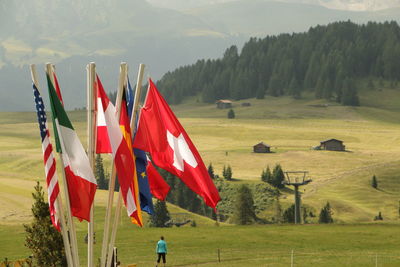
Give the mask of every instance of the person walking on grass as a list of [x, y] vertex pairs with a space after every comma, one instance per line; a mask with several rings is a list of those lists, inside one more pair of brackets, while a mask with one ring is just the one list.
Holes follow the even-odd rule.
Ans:
[[158, 257], [156, 267], [157, 267], [160, 262], [160, 261], [162, 257], [163, 262], [163, 266], [165, 267], [166, 263], [167, 245], [165, 241], [163, 236], [161, 236], [159, 241], [157, 242], [156, 251], [157, 255], [158, 253]]

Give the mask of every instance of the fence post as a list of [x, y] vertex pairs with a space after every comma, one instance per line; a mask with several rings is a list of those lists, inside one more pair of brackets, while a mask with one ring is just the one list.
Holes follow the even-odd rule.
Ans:
[[375, 262], [375, 266], [378, 267], [378, 256], [376, 252]]
[[220, 262], [220, 249], [218, 248], [217, 250], [218, 262]]
[[294, 250], [292, 250], [291, 253], [291, 267], [294, 267]]

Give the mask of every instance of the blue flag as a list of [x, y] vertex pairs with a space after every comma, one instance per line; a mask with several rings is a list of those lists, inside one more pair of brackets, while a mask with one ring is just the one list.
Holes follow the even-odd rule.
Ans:
[[[146, 170], [147, 164], [147, 160], [146, 153], [139, 149], [134, 149], [134, 154], [136, 158], [135, 163], [136, 161], [136, 168], [138, 180], [139, 187], [140, 205], [142, 210], [150, 214], [154, 214], [154, 210], [152, 200], [152, 196], [150, 192], [150, 188], [149, 184]], [[127, 101], [127, 109], [129, 118], [131, 118], [133, 110], [133, 106], [134, 98], [133, 91], [128, 78], [128, 85], [126, 97]], [[136, 124], [135, 127], [136, 129]]]

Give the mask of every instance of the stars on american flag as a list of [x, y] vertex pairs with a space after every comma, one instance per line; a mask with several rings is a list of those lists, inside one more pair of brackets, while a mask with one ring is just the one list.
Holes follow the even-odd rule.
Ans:
[[43, 141], [47, 134], [47, 128], [46, 121], [47, 119], [44, 106], [43, 100], [38, 90], [34, 84], [33, 86], [34, 98], [36, 106], [37, 112], [38, 121], [40, 129], [40, 133]]

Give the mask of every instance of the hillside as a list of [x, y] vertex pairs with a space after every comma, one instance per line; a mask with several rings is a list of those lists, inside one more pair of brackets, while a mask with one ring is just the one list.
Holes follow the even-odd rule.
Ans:
[[347, 21], [331, 23], [326, 26], [311, 27], [307, 33], [283, 34], [261, 38], [251, 38], [240, 51], [235, 45], [228, 48], [220, 58], [212, 60], [199, 60], [194, 64], [180, 67], [171, 72], [166, 73], [157, 83], [160, 89], [171, 103], [178, 104], [186, 97], [197, 95], [202, 102], [212, 103], [220, 99], [231, 99], [238, 100], [255, 97], [260, 100], [267, 96], [279, 96], [288, 95], [300, 100], [303, 94], [313, 92], [315, 99], [323, 99], [349, 106], [359, 106], [360, 102], [357, 90], [365, 86], [372, 89], [382, 85], [386, 79], [394, 88], [400, 77], [400, 26], [395, 22], [357, 24]]
[[[200, 18], [220, 31], [229, 32], [235, 34], [241, 34], [253, 37], [265, 37], [265, 32], [269, 35], [277, 35], [283, 33], [302, 32], [310, 27], [318, 25], [325, 25], [333, 22], [350, 20], [356, 23], [365, 23], [369, 21], [379, 22], [395, 20], [399, 21], [400, 17], [399, 6], [377, 11], [371, 11], [357, 12], [346, 10], [331, 9], [321, 5], [317, 5], [305, 2], [295, 1], [291, 1], [239, 0], [210, 5], [203, 6], [187, 10], [186, 13]], [[251, 16], [243, 16], [243, 14], [251, 14]]]
[[[137, 263], [148, 267], [154, 260], [153, 246], [160, 234], [166, 236], [171, 252], [169, 257], [171, 266], [195, 266], [200, 263], [206, 266], [250, 266], [266, 264], [287, 266], [290, 262], [290, 252], [294, 250], [296, 264], [311, 265], [342, 266], [350, 261], [354, 267], [374, 264], [378, 254], [380, 264], [387, 266], [397, 266], [399, 262], [397, 235], [399, 219], [398, 209], [400, 185], [400, 123], [399, 90], [382, 87], [374, 90], [364, 88], [361, 95], [362, 107], [346, 107], [332, 104], [324, 100], [315, 100], [312, 95], [305, 95], [300, 101], [289, 97], [270, 97], [233, 102], [236, 119], [226, 119], [227, 110], [217, 110], [213, 104], [200, 103], [194, 97], [172, 107], [194, 142], [207, 165], [212, 162], [216, 174], [220, 175], [224, 165], [231, 164], [235, 183], [259, 183], [262, 169], [280, 163], [285, 170], [308, 170], [313, 181], [302, 190], [302, 204], [317, 214], [327, 200], [332, 204], [335, 225], [311, 225], [297, 226], [285, 225], [231, 226], [215, 227], [215, 222], [206, 218], [186, 212], [173, 205], [168, 205], [169, 211], [174, 214], [183, 213], [197, 223], [197, 228], [186, 226], [179, 228], [138, 228], [132, 225], [126, 216], [122, 217], [117, 239], [120, 258], [124, 264]], [[44, 185], [42, 155], [35, 114], [28, 112], [2, 112], [0, 116], [0, 237], [0, 258], [19, 259], [29, 255], [29, 251], [23, 247], [24, 235], [22, 224], [30, 221], [31, 195], [35, 181], [40, 180]], [[105, 208], [106, 192], [98, 189], [95, 200], [96, 236], [95, 257], [99, 257]], [[318, 151], [309, 149], [326, 138], [338, 138], [345, 142], [348, 152]], [[81, 111], [74, 111], [68, 113], [81, 139], [85, 143], [85, 114]], [[85, 255], [87, 248], [83, 241], [87, 227], [86, 223], [77, 223], [80, 254]], [[272, 146], [272, 154], [254, 154], [251, 147], [262, 140]], [[288, 207], [293, 201], [293, 191], [284, 189], [281, 199], [282, 208]], [[273, 207], [269, 207], [257, 216], [269, 218], [274, 215]], [[373, 189], [370, 185], [372, 175], [376, 175], [379, 183], [378, 189]], [[385, 220], [377, 222], [372, 221], [379, 211]], [[221, 264], [216, 260], [218, 248], [221, 252]], [[244, 102], [252, 103], [248, 108], [240, 105]], [[309, 218], [309, 222], [315, 222], [317, 218]], [[82, 256], [81, 261], [84, 265], [86, 256]]]
[[[343, 10], [364, 11], [375, 11], [379, 10], [392, 8], [396, 7], [400, 7], [400, 1], [383, 0], [379, 1], [369, 0], [276, 0], [275, 2], [293, 3], [302, 4], [307, 4], [325, 7], [331, 9]], [[182, 10], [203, 6], [238, 1], [236, 0], [196, 0], [174, 0], [166, 2], [162, 0], [148, 0], [150, 4], [161, 7]], [[263, 0], [266, 2], [271, 0]]]
[[351, 20], [357, 22], [399, 20], [399, 10], [395, 8], [372, 12], [359, 12], [335, 10], [305, 3], [293, 3], [250, 0], [213, 4], [182, 10], [176, 10], [154, 6], [143, 0], [130, 1], [126, 0], [110, 1], [106, 0], [74, 1], [61, 0], [53, 3], [42, 1], [29, 2], [18, 0], [0, 2], [0, 90], [0, 111], [15, 111], [32, 110], [30, 99], [24, 91], [30, 87], [29, 64], [36, 63], [41, 71], [43, 64], [50, 61], [56, 64], [67, 107], [72, 109], [84, 107], [85, 67], [87, 63], [93, 61], [97, 63], [98, 70], [105, 81], [105, 87], [109, 92], [116, 87], [119, 63], [124, 60], [130, 64], [130, 77], [135, 77], [138, 63], [145, 63], [148, 67], [146, 73], [156, 80], [168, 71], [187, 64], [192, 64], [199, 59], [219, 58], [230, 45], [235, 45], [240, 48], [251, 36], [263, 37], [274, 34], [298, 32], [303, 32], [319, 24], [323, 25], [338, 20]]
[[[376, 214], [381, 210], [386, 221], [396, 221], [398, 217], [398, 207], [400, 184], [399, 168], [400, 140], [397, 133], [400, 129], [399, 108], [396, 100], [400, 95], [399, 91], [387, 88], [373, 90], [365, 89], [362, 95], [371, 102], [362, 107], [345, 107], [328, 103], [323, 100], [313, 100], [312, 95], [299, 100], [288, 97], [268, 97], [262, 100], [251, 99], [244, 101], [252, 104], [249, 108], [240, 105], [243, 101], [233, 102], [236, 118], [232, 120], [226, 118], [226, 110], [218, 110], [213, 105], [198, 103], [194, 99], [173, 108], [196, 145], [202, 156], [206, 165], [212, 162], [216, 173], [220, 175], [224, 165], [231, 165], [234, 178], [245, 181], [259, 181], [262, 170], [268, 166], [272, 167], [279, 162], [285, 171], [308, 170], [313, 181], [303, 192], [304, 204], [310, 206], [317, 212], [325, 201], [331, 201], [335, 214], [334, 218], [339, 222], [371, 222]], [[34, 113], [1, 113], [0, 120], [0, 159], [1, 223], [18, 223], [29, 217], [30, 195], [34, 181], [43, 177], [43, 170], [40, 145]], [[310, 148], [329, 138], [336, 138], [344, 141], [348, 152], [315, 151]], [[84, 114], [80, 111], [71, 113], [71, 118], [81, 139], [85, 144]], [[271, 144], [273, 154], [252, 154], [252, 146], [261, 141]], [[379, 191], [370, 186], [371, 175], [377, 175], [379, 183]], [[292, 202], [292, 194], [288, 191], [282, 201], [285, 206]], [[104, 200], [100, 192], [99, 206]]]

